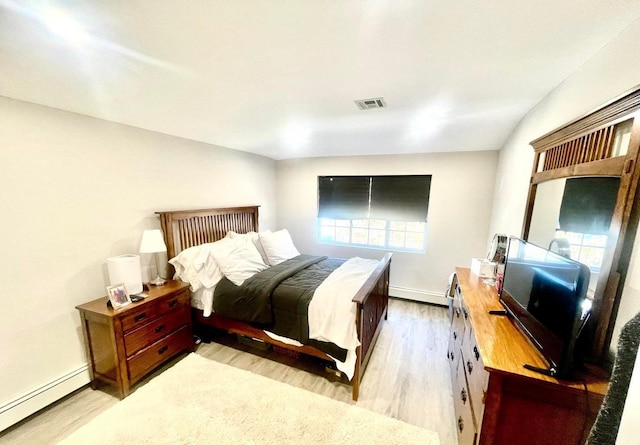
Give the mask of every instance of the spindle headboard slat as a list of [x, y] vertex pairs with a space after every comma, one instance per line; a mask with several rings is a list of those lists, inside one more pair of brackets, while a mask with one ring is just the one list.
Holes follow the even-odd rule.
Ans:
[[167, 248], [167, 256], [170, 260], [184, 250], [200, 244], [214, 242], [223, 238], [230, 229], [240, 233], [245, 233], [253, 231], [258, 232], [259, 228], [259, 206], [247, 206], [245, 207], [237, 207], [210, 209], [187, 210], [158, 212], [159, 217]]

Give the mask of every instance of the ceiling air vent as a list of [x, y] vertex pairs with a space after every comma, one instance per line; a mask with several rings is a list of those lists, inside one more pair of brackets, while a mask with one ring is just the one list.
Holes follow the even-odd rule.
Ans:
[[375, 98], [359, 100], [354, 101], [360, 110], [365, 110], [381, 108], [386, 108], [386, 103], [382, 97], [377, 97], [379, 98]]

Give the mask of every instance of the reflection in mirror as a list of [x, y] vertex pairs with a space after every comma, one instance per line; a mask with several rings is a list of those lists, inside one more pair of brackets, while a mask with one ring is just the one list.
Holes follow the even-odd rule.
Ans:
[[614, 141], [612, 145], [612, 157], [623, 156], [627, 154], [630, 142], [633, 122], [633, 119], [629, 119], [616, 125], [614, 132]]
[[616, 202], [620, 179], [616, 177], [580, 177], [556, 179], [538, 184], [529, 229], [528, 241], [580, 262], [588, 266], [591, 272], [589, 294], [593, 295], [598, 279], [607, 244], [608, 231]]

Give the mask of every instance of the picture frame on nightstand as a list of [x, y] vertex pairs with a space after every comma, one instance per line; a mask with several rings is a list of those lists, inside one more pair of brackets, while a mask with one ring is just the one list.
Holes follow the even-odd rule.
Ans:
[[117, 309], [132, 303], [132, 301], [123, 282], [115, 285], [107, 286], [107, 291], [109, 299], [113, 308]]

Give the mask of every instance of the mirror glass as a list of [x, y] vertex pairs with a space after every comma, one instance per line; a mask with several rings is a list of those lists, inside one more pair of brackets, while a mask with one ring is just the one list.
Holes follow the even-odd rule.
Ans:
[[581, 178], [561, 178], [540, 183], [537, 187], [529, 231], [528, 241], [587, 265], [591, 272], [589, 294], [593, 295], [597, 283], [601, 265], [606, 251], [609, 227], [615, 206], [620, 181], [619, 177], [583, 177]]
[[633, 119], [629, 119], [620, 123], [616, 125], [614, 133], [614, 139], [612, 147], [612, 156], [615, 157], [619, 156], [623, 156], [627, 154], [630, 142], [631, 136], [632, 131]]

